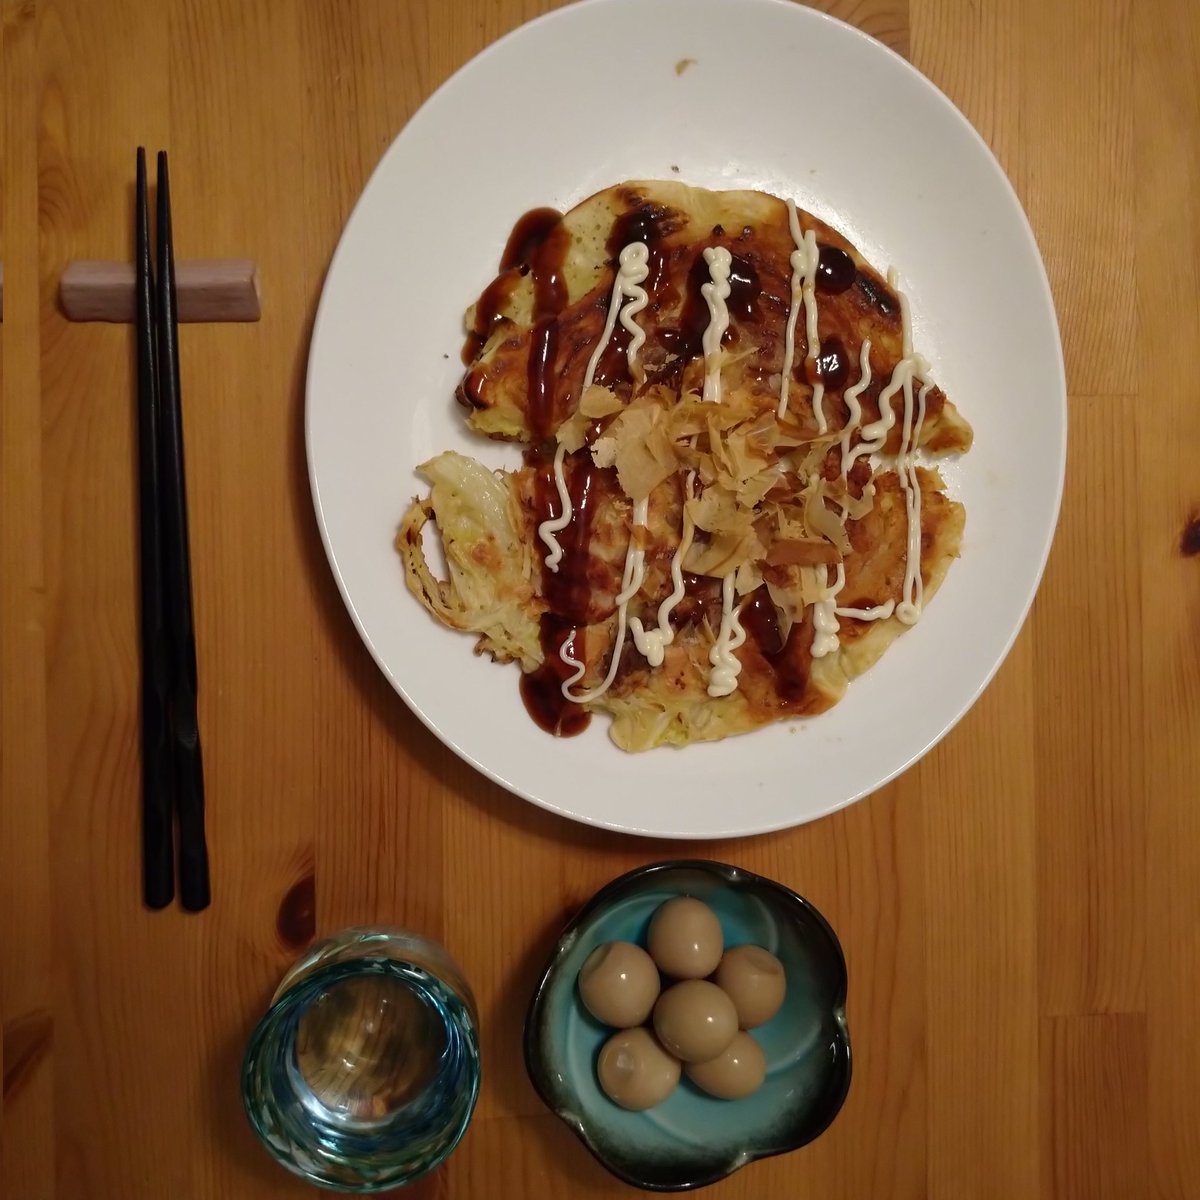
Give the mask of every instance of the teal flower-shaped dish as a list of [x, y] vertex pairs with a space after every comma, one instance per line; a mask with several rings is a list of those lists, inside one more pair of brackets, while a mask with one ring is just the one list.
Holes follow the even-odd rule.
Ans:
[[[653, 864], [624, 875], [601, 889], [566, 927], [541, 978], [527, 1014], [524, 1037], [526, 1067], [537, 1092], [604, 1166], [628, 1184], [655, 1191], [687, 1190], [713, 1183], [752, 1161], [800, 1148], [820, 1135], [835, 1118], [847, 1094], [851, 1076], [850, 1047], [844, 1012], [847, 984], [844, 956], [835, 933], [819, 912], [799, 895], [767, 878], [718, 862], [682, 860]], [[787, 977], [787, 995], [780, 1013], [752, 1033], [765, 1051], [769, 1071], [762, 1087], [749, 1098], [729, 1102], [710, 1097], [684, 1079], [664, 1103], [643, 1112], [626, 1111], [604, 1096], [596, 1078], [596, 1058], [612, 1031], [594, 1020], [579, 1000], [576, 976], [590, 952], [605, 941], [624, 940], [644, 945], [649, 920], [660, 904], [676, 895], [690, 895], [706, 902], [720, 918], [727, 947], [749, 943], [764, 946], [781, 960]]]

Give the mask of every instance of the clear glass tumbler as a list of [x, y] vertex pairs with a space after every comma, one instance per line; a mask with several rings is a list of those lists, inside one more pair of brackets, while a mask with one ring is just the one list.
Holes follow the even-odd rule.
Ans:
[[250, 1037], [242, 1069], [242, 1097], [251, 1126], [281, 1165], [312, 1182], [334, 1190], [363, 1194], [385, 1191], [413, 1181], [443, 1162], [464, 1134], [477, 1099], [481, 1072], [474, 998], [459, 968], [438, 943], [397, 929], [352, 929], [317, 944], [284, 976], [268, 1010]]

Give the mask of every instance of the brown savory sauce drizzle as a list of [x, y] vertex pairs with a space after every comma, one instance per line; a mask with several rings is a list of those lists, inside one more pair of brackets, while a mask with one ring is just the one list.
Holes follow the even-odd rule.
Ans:
[[775, 606], [766, 587], [762, 586], [755, 590], [740, 611], [740, 619], [743, 627], [749, 637], [753, 638], [763, 656], [769, 659], [778, 655], [785, 648]]
[[544, 659], [543, 664], [531, 673], [523, 673], [520, 680], [520, 693], [528, 714], [541, 729], [556, 736], [567, 737], [580, 735], [591, 723], [591, 714], [582, 706], [568, 700], [562, 695], [561, 685], [573, 673], [560, 657], [561, 648], [568, 638], [573, 638], [573, 656], [582, 660], [584, 631], [550, 613], [541, 616], [540, 637]]
[[[598, 509], [618, 491], [614, 470], [597, 468], [592, 461], [590, 453], [586, 449], [566, 458], [564, 465], [564, 474], [572, 508], [571, 521], [557, 536], [563, 552], [557, 573], [543, 566], [543, 595], [551, 611], [561, 618], [577, 625], [587, 624], [598, 615], [591, 611], [593, 589], [589, 571], [591, 563], [590, 547], [595, 516]], [[552, 467], [549, 461], [537, 475], [537, 512], [548, 517], [558, 516], [560, 512]]]
[[[666, 291], [670, 283], [670, 270], [673, 254], [660, 246], [661, 240], [679, 230], [684, 220], [680, 213], [667, 207], [642, 201], [635, 193], [625, 197], [634, 205], [615, 219], [606, 242], [606, 248], [614, 267], [623, 249], [634, 242], [643, 242], [648, 249], [647, 276], [642, 285], [646, 292], [651, 312], [655, 312], [668, 297]], [[608, 387], [630, 380], [627, 352], [631, 334], [618, 322], [597, 364], [593, 382]]]
[[552, 431], [552, 415], [555, 403], [554, 370], [558, 347], [558, 329], [556, 320], [551, 316], [541, 318], [535, 323], [532, 331], [528, 367], [528, 422], [534, 435], [539, 438], [546, 438]]
[[647, 279], [643, 285], [652, 297], [663, 284], [669, 256], [658, 244], [663, 239], [677, 232], [685, 224], [686, 218], [678, 212], [667, 207], [643, 201], [634, 193], [626, 197], [633, 206], [614, 220], [605, 248], [614, 262], [626, 246], [634, 242], [644, 242], [649, 250]]
[[689, 270], [685, 287], [684, 304], [680, 315], [679, 328], [676, 335], [677, 343], [671, 348], [682, 357], [691, 358], [698, 356], [702, 350], [703, 335], [711, 319], [708, 303], [702, 292], [703, 286], [711, 281], [711, 270], [702, 253], [698, 251]]
[[828, 294], [838, 294], [849, 289], [855, 281], [857, 274], [857, 269], [851, 255], [837, 247], [826, 244], [820, 246], [815, 283], [816, 290]]
[[806, 613], [804, 620], [793, 624], [786, 642], [780, 652], [769, 661], [774, 671], [777, 695], [787, 705], [802, 704], [806, 698], [811, 675], [812, 661], [811, 649], [815, 632], [811, 607]]
[[782, 636], [774, 603], [765, 585], [754, 591], [741, 610], [741, 622], [749, 638], [753, 639], [764, 661], [774, 675], [776, 693], [785, 706], [794, 706], [805, 701], [811, 672], [811, 648], [814, 632], [811, 611], [806, 612], [804, 620], [794, 623], [785, 642]]
[[632, 336], [626, 327], [619, 322], [615, 325], [609, 341], [599, 357], [593, 377], [593, 381], [596, 385], [608, 387], [629, 378], [628, 349]]
[[817, 359], [817, 374], [827, 389], [839, 390], [845, 386], [849, 373], [849, 359], [845, 346], [837, 336], [830, 336], [821, 342], [819, 355]]
[[712, 577], [682, 571], [684, 586], [684, 597], [669, 615], [670, 624], [676, 629], [702, 621], [707, 614], [711, 622], [719, 623], [721, 607], [721, 580]]
[[[558, 736], [573, 736], [583, 732], [590, 722], [590, 712], [562, 695], [562, 684], [573, 672], [559, 656], [563, 643], [574, 636], [573, 656], [583, 662], [584, 627], [596, 615], [590, 612], [593, 592], [589, 569], [591, 563], [590, 546], [595, 513], [616, 488], [613, 470], [595, 468], [586, 449], [568, 458], [563, 467], [573, 511], [571, 521], [558, 535], [563, 552], [557, 573], [542, 567], [542, 592], [549, 609], [539, 620], [544, 662], [536, 671], [521, 677], [521, 693], [527, 710], [540, 727]], [[537, 516], [555, 517], [560, 514], [551, 456], [536, 448], [526, 451], [526, 464], [536, 468], [534, 497]]]
[[513, 227], [501, 257], [499, 273], [482, 293], [476, 304], [473, 324], [466, 337], [462, 351], [462, 361], [468, 365], [476, 359], [496, 327], [503, 320], [502, 311], [510, 299], [519, 279], [529, 272], [534, 253], [547, 239], [561, 222], [562, 216], [556, 209], [538, 208], [525, 213]]
[[679, 214], [665, 206], [639, 202], [614, 220], [606, 245], [609, 254], [614, 260], [626, 246], [633, 242], [644, 242], [650, 248], [662, 238], [678, 230], [681, 224]]
[[[466, 337], [462, 353], [464, 364], [474, 362], [503, 316], [501, 312], [510, 299], [518, 280], [528, 273], [532, 278], [534, 297], [528, 373], [530, 426], [538, 438], [545, 438], [554, 430], [556, 411], [555, 371], [558, 348], [557, 318], [566, 304], [568, 293], [562, 271], [569, 240], [561, 213], [551, 208], [538, 208], [525, 213], [513, 227], [501, 258], [500, 272], [477, 301], [473, 325]], [[472, 382], [469, 376], [459, 392], [470, 403], [474, 403]]]
[[501, 271], [529, 265], [535, 252], [562, 222], [562, 213], [552, 208], [543, 207], [530, 210], [518, 219], [510, 234], [501, 257], [500, 265]]
[[747, 256], [732, 253], [729, 281], [730, 293], [726, 303], [731, 320], [736, 319], [744, 322], [757, 323], [760, 318], [758, 306], [758, 298], [762, 288], [756, 268]]
[[479, 355], [495, 329], [503, 320], [502, 311], [508, 302], [522, 273], [516, 267], [503, 271], [488, 285], [476, 303], [473, 325], [466, 335], [461, 353], [463, 365], [471, 365]]
[[687, 363], [701, 354], [703, 335], [710, 321], [708, 303], [701, 291], [703, 285], [710, 281], [710, 269], [701, 252], [697, 252], [687, 275], [684, 300], [677, 328], [659, 330], [659, 342], [673, 358], [657, 376], [657, 380], [675, 386], [679, 385]]
[[[587, 452], [569, 458], [565, 473], [573, 510], [571, 521], [558, 537], [563, 553], [557, 573], [543, 567], [543, 595], [549, 608], [539, 621], [544, 664], [521, 678], [520, 689], [527, 712], [541, 728], [557, 736], [576, 736], [590, 725], [591, 713], [562, 695], [562, 684], [573, 672], [561, 659], [562, 646], [572, 639], [574, 656], [582, 659], [591, 588], [588, 573], [592, 522], [602, 484]], [[556, 368], [558, 353], [558, 319], [567, 303], [568, 290], [562, 271], [569, 240], [560, 212], [545, 208], [528, 211], [515, 225], [502, 255], [500, 280], [529, 273], [534, 291], [528, 374], [528, 421], [536, 438], [548, 439], [557, 424]], [[538, 520], [560, 515], [551, 455], [535, 446], [526, 452], [526, 464], [535, 468], [535, 507]], [[493, 317], [477, 308], [476, 328]], [[608, 373], [615, 370], [615, 353]]]

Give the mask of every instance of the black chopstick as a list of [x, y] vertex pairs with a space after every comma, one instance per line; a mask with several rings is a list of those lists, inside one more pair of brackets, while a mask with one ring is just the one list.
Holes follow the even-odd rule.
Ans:
[[158, 155], [157, 220], [157, 288], [152, 272], [145, 150], [137, 149], [136, 296], [141, 589], [143, 898], [150, 908], [162, 908], [174, 898], [174, 817], [179, 825], [178, 867], [180, 900], [185, 908], [198, 912], [211, 902], [204, 820], [203, 767], [197, 717], [197, 674], [193, 617], [178, 350], [178, 333], [168, 171], [165, 152]]
[[142, 692], [142, 793], [143, 893], [146, 905], [159, 910], [174, 898], [171, 764], [168, 717], [168, 651], [164, 624], [158, 460], [159, 402], [158, 398], [145, 151], [137, 149], [136, 296], [139, 491], [140, 525]]
[[197, 715], [197, 674], [193, 617], [178, 348], [178, 330], [167, 154], [160, 151], [157, 160], [157, 370], [161, 413], [159, 436], [159, 480], [161, 501], [164, 617], [169, 651], [170, 709], [176, 809], [179, 826], [179, 881], [181, 901], [185, 908], [196, 912], [210, 904], [208, 857], [205, 833], [203, 770]]

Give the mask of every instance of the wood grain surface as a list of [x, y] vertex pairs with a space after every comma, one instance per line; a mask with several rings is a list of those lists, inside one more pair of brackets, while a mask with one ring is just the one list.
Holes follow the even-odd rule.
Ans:
[[[350, 924], [402, 923], [444, 940], [477, 986], [486, 1081], [475, 1121], [450, 1164], [410, 1193], [425, 1198], [607, 1196], [623, 1192], [540, 1104], [521, 1069], [518, 1031], [535, 972], [564, 918], [611, 875], [680, 848], [574, 826], [510, 797], [460, 763], [406, 711], [360, 645], [326, 568], [309, 501], [301, 428], [304, 368], [314, 308], [337, 236], [373, 164], [424, 97], [480, 48], [550, 5], [549, 0], [0, 0], [0, 247], [5, 287], [0, 356], [0, 1009], [4, 1029], [0, 1193], [7, 1200], [250, 1199], [309, 1195], [258, 1147], [239, 1110], [237, 1071], [244, 1040], [286, 966], [313, 937]], [[1200, 336], [1200, 6], [1189, 0], [835, 0], [826, 7], [903, 52], [959, 105], [998, 154], [1031, 216], [1056, 294], [1069, 377], [1072, 441], [1061, 527], [1032, 616], [1003, 669], [962, 724], [914, 770], [851, 809], [790, 833], [703, 848], [796, 886], [829, 915], [848, 952], [856, 1077], [843, 1115], [811, 1148], [745, 1169], [711, 1195], [826, 1200], [1195, 1200], [1200, 1182], [1200, 426], [1195, 362]], [[170, 149], [179, 256], [253, 256], [264, 280], [260, 323], [189, 327], [182, 342], [193, 553], [215, 904], [201, 917], [139, 905], [136, 583], [131, 335], [122, 327], [69, 324], [58, 309], [59, 276], [69, 261], [130, 256], [133, 150], [138, 143]]]

